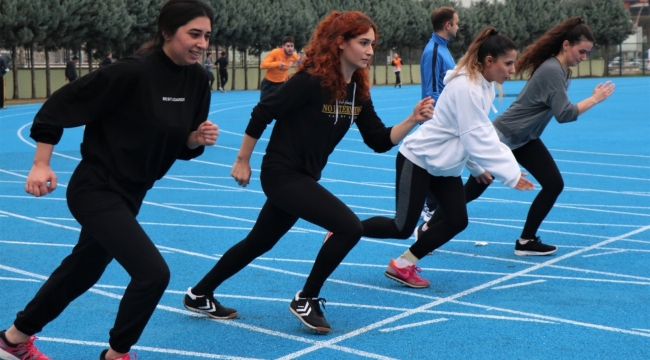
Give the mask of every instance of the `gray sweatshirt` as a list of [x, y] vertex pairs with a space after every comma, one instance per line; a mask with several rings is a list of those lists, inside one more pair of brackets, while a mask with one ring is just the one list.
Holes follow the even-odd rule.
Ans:
[[517, 98], [505, 112], [494, 120], [493, 125], [498, 130], [501, 140], [513, 150], [540, 136], [554, 115], [559, 124], [577, 120], [579, 111], [577, 105], [570, 102], [567, 93], [568, 84], [567, 73], [563, 70], [559, 61], [554, 56], [544, 61], [527, 82]]

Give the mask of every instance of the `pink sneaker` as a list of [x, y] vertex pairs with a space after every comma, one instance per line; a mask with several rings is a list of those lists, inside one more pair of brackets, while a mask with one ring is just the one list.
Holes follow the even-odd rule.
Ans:
[[401, 268], [397, 266], [394, 259], [391, 260], [385, 272], [385, 276], [413, 288], [425, 288], [430, 285], [429, 281], [420, 277], [417, 273], [421, 272], [420, 268], [414, 265], [408, 266]]
[[[126, 354], [112, 359], [110, 360], [137, 360], [137, 355], [134, 353], [130, 352]], [[101, 353], [100, 360], [106, 360], [106, 358], [105, 356], [108, 351], [108, 349], [106, 349]]]
[[[139, 356], [134, 353], [127, 353], [129, 354], [125, 354], [112, 359], [110, 360], [137, 360]], [[99, 356], [99, 360], [106, 360], [106, 354], [108, 351], [108, 349], [105, 350], [101, 352], [103, 353]]]
[[34, 345], [35, 336], [31, 336], [28, 341], [15, 347], [10, 347], [5, 340], [5, 330], [0, 333], [0, 358], [4, 359], [13, 360], [52, 360], [40, 352]]

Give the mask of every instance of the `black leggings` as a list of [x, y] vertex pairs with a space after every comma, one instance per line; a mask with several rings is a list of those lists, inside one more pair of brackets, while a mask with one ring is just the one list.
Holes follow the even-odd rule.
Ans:
[[220, 87], [224, 89], [225, 91], [225, 86], [228, 80], [228, 74], [227, 69], [219, 69], [219, 71]]
[[[285, 184], [269, 186], [262, 185], [267, 198], [254, 226], [247, 237], [229, 249], [216, 264], [193, 289], [194, 294], [212, 294], [221, 283], [237, 273], [256, 258], [271, 250], [284, 234], [288, 232], [299, 218], [324, 228], [334, 233], [323, 246], [317, 256], [311, 272], [304, 286], [302, 295], [306, 297], [317, 297], [324, 283], [360, 239], [363, 231], [360, 220], [348, 207], [311, 177], [301, 174], [295, 174], [296, 180]], [[310, 241], [321, 241], [315, 239]]]
[[[563, 179], [559, 170], [554, 160], [548, 150], [540, 139], [536, 139], [529, 142], [523, 146], [512, 151], [517, 161], [521, 165], [537, 180], [541, 187], [540, 191], [532, 203], [528, 213], [524, 227], [521, 234], [521, 238], [526, 239], [533, 239], [536, 235], [537, 231], [541, 224], [552, 208], [556, 200], [561, 193], [564, 187]], [[477, 182], [473, 176], [471, 176], [465, 184], [465, 195], [468, 203], [477, 198], [486, 190], [489, 185]], [[439, 220], [437, 210], [429, 223], [429, 225]]]
[[439, 202], [436, 212], [440, 217], [440, 221], [435, 223], [431, 222], [428, 230], [410, 248], [411, 253], [419, 259], [443, 245], [467, 227], [468, 218], [462, 181], [460, 177], [451, 177], [433, 176], [398, 153], [396, 161], [396, 215], [394, 219], [383, 217], [373, 217], [363, 221], [363, 236], [373, 238], [389, 238], [406, 239], [410, 237], [417, 225], [425, 198], [428, 189]]
[[75, 171], [68, 186], [67, 198], [70, 211], [82, 227], [78, 243], [43, 285], [24, 310], [19, 312], [14, 323], [17, 329], [29, 336], [40, 332], [44, 326], [59, 316], [70, 303], [89, 289], [99, 280], [108, 264], [115, 258], [132, 277], [123, 295], [114, 325], [110, 332], [109, 345], [117, 352], [126, 353], [138, 340], [164, 292], [170, 279], [170, 271], [162, 256], [135, 218], [146, 192], [139, 192], [126, 199], [122, 190], [116, 191], [106, 171], [86, 165], [82, 162]]

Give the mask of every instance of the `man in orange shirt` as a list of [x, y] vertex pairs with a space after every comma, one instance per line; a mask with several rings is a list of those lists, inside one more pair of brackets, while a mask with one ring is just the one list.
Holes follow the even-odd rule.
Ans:
[[282, 46], [283, 47], [272, 50], [265, 58], [260, 65], [260, 69], [267, 69], [265, 76], [260, 85], [261, 90], [260, 101], [263, 100], [271, 94], [287, 80], [289, 67], [294, 66], [297, 62], [299, 57], [294, 52], [294, 38], [290, 36], [283, 37]]
[[402, 66], [402, 60], [399, 56], [398, 53], [395, 53], [391, 65], [393, 65], [396, 79], [396, 82], [395, 87], [397, 87], [401, 88], [401, 81], [400, 74]]

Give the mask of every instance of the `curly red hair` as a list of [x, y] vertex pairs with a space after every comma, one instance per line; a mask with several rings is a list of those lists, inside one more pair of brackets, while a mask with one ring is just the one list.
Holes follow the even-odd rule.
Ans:
[[[320, 78], [321, 86], [330, 93], [334, 100], [344, 100], [346, 96], [346, 82], [342, 72], [340, 56], [341, 50], [339, 46], [343, 42], [364, 34], [373, 28], [375, 35], [375, 43], [378, 38], [377, 26], [367, 15], [358, 11], [350, 11], [346, 12], [332, 11], [327, 17], [320, 22], [305, 49], [305, 58], [297, 71], [305, 71], [312, 75]], [[355, 97], [361, 101], [367, 101], [370, 97], [369, 68], [359, 68], [353, 73], [352, 80], [357, 84]]]

